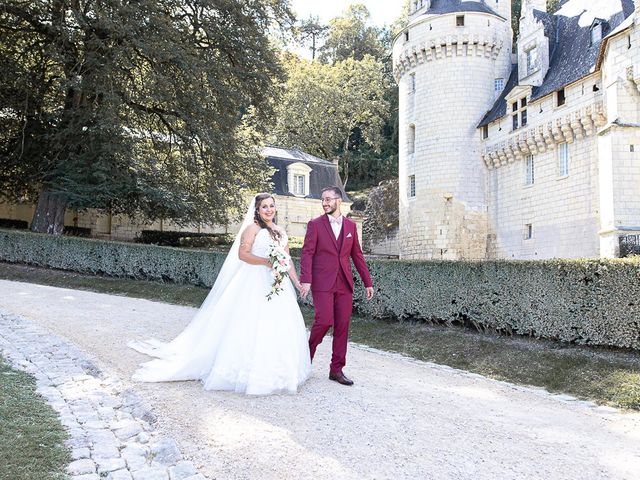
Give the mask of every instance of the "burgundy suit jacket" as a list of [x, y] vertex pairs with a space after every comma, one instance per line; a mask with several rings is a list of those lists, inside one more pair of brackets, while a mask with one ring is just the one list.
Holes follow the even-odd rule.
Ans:
[[343, 216], [343, 221], [341, 234], [342, 238], [342, 244], [340, 250], [326, 213], [308, 222], [301, 257], [301, 268], [300, 283], [310, 283], [313, 291], [330, 291], [333, 287], [340, 269], [344, 274], [353, 292], [353, 278], [350, 260], [351, 258], [365, 286], [372, 287], [373, 283], [364, 258], [358, 238], [356, 224], [349, 219]]

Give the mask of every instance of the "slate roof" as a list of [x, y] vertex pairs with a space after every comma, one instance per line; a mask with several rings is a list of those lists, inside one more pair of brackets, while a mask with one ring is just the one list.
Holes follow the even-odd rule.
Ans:
[[[549, 69], [541, 86], [532, 88], [532, 96], [530, 101], [534, 101], [578, 80], [594, 72], [601, 42], [591, 46], [591, 31], [590, 26], [579, 26], [580, 16], [571, 17], [549, 14], [534, 10], [535, 18], [543, 22], [545, 34], [550, 39], [550, 60]], [[511, 76], [503, 94], [498, 98], [491, 109], [480, 122], [478, 128], [486, 125], [498, 119], [506, 114], [506, 106], [505, 97], [513, 87], [517, 86], [517, 64], [512, 71]], [[629, 16], [634, 10], [633, 0], [621, 0], [622, 11], [605, 20], [602, 33], [603, 38], [609, 34]], [[515, 73], [516, 84], [512, 82]]]
[[[339, 175], [337, 166], [332, 162], [312, 155], [297, 149], [287, 149], [275, 147], [264, 147], [263, 152], [269, 165], [273, 167], [275, 171], [272, 177], [273, 187], [273, 193], [284, 196], [294, 196], [290, 191], [288, 183], [287, 167], [292, 164], [300, 162], [308, 165], [311, 169], [309, 180], [309, 186], [310, 192], [305, 198], [321, 199], [321, 190], [325, 187], [334, 185], [343, 188]], [[351, 201], [345, 193], [343, 193], [343, 201]]]
[[512, 89], [518, 85], [518, 64], [513, 64], [509, 78], [503, 90], [491, 109], [486, 114], [478, 125], [478, 128], [486, 125], [506, 115], [506, 110], [507, 106], [505, 98], [510, 93]]
[[423, 15], [429, 15], [444, 14], [458, 12], [479, 12], [488, 13], [503, 18], [483, 2], [456, 0], [433, 0], [428, 10]]

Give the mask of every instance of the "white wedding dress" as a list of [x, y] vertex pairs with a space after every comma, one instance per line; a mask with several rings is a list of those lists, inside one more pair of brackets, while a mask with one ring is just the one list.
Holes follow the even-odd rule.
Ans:
[[[270, 291], [273, 279], [269, 267], [248, 264], [236, 259], [240, 233], [237, 238], [209, 295], [192, 321], [178, 337], [166, 344], [154, 340], [130, 343], [131, 348], [159, 358], [143, 364], [133, 376], [134, 380], [150, 382], [189, 380], [200, 379], [207, 390], [227, 390], [253, 395], [263, 395], [279, 393], [295, 393], [311, 374], [311, 367], [307, 335], [294, 287], [287, 277], [283, 283], [284, 290], [269, 300], [265, 297]], [[256, 236], [251, 250], [253, 254], [266, 258], [269, 245], [273, 242], [267, 229], [261, 229]], [[279, 242], [284, 246], [288, 242], [285, 234]]]

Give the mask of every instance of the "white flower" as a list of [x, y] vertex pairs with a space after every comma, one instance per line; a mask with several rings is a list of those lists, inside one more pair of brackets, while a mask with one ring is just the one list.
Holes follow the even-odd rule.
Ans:
[[272, 266], [271, 274], [274, 279], [271, 290], [266, 296], [269, 301], [273, 295], [278, 295], [283, 289], [282, 283], [287, 276], [290, 266], [290, 257], [282, 247], [277, 243], [273, 243], [269, 245], [268, 252], [268, 257]]

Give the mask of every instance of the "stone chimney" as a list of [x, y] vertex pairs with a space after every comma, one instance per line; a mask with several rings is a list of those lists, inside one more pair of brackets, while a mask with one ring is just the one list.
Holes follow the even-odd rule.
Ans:
[[537, 19], [534, 14], [534, 10], [546, 12], [546, 4], [545, 0], [524, 0], [520, 20], [520, 29], [517, 41], [518, 70], [519, 84], [537, 86], [541, 85], [548, 70], [550, 58], [550, 39], [545, 36], [544, 27], [543, 23]]

